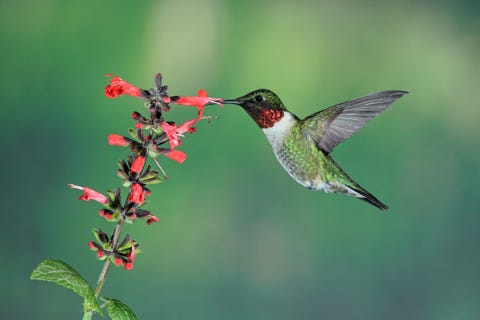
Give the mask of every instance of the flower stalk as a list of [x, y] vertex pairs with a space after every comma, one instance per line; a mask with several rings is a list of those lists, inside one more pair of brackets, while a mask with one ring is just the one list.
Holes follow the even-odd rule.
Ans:
[[[47, 259], [41, 262], [31, 274], [31, 279], [53, 282], [73, 291], [83, 298], [84, 320], [91, 320], [94, 313], [103, 315], [102, 308], [106, 309], [112, 319], [135, 319], [139, 319], [129, 307], [118, 300], [102, 297], [100, 295], [113, 265], [128, 270], [132, 269], [139, 250], [139, 243], [126, 234], [121, 241], [121, 235], [126, 223], [133, 223], [140, 219], [145, 219], [148, 226], [160, 220], [151, 212], [143, 208], [151, 194], [150, 185], [159, 183], [167, 176], [158, 159], [163, 156], [182, 164], [187, 158], [186, 153], [177, 149], [185, 133], [196, 133], [195, 125], [201, 120], [208, 118], [203, 116], [204, 106], [213, 104], [222, 105], [223, 98], [210, 98], [204, 90], [200, 90], [197, 96], [168, 96], [167, 91], [168, 87], [162, 85], [162, 76], [158, 73], [155, 77], [155, 87], [147, 90], [136, 87], [119, 77], [108, 75], [111, 79], [104, 92], [107, 97], [112, 98], [123, 95], [127, 95], [144, 99], [149, 116], [144, 116], [138, 112], [132, 112], [132, 118], [135, 122], [135, 128], [129, 129], [130, 138], [115, 134], [108, 135], [108, 144], [114, 146], [129, 147], [130, 153], [126, 159], [118, 162], [117, 176], [121, 179], [121, 186], [104, 194], [88, 187], [71, 184], [67, 187], [83, 191], [78, 200], [98, 202], [102, 207], [97, 213], [109, 222], [116, 223], [111, 236], [99, 228], [92, 231], [96, 240], [88, 242], [88, 247], [95, 252], [97, 259], [104, 261], [94, 290], [77, 271], [65, 262], [55, 259]], [[170, 104], [189, 105], [197, 107], [197, 116], [179, 125], [172, 121], [165, 121], [163, 115], [170, 110]], [[157, 165], [160, 171], [154, 170], [148, 163], [150, 159]], [[127, 194], [122, 196], [122, 187], [128, 189]], [[100, 306], [99, 297], [105, 302]]]
[[[98, 279], [97, 282], [94, 292], [95, 296], [98, 298], [101, 291], [103, 287], [109, 272], [112, 263], [110, 259], [106, 259]], [[117, 247], [119, 238], [124, 224], [125, 223], [125, 219], [120, 219], [117, 223], [115, 228], [114, 230], [112, 244], [115, 249]]]
[[[162, 85], [162, 74], [155, 75], [155, 87], [147, 90], [136, 87], [119, 77], [110, 75], [110, 82], [105, 88], [105, 95], [110, 98], [126, 95], [146, 99], [145, 105], [149, 113], [149, 117], [137, 112], [132, 112], [132, 118], [135, 122], [135, 129], [129, 129], [130, 137], [126, 137], [116, 134], [109, 134], [108, 139], [108, 144], [114, 146], [128, 147], [132, 153], [125, 160], [119, 161], [117, 175], [122, 181], [122, 186], [129, 188], [129, 193], [122, 202], [121, 188], [103, 194], [87, 187], [69, 184], [70, 188], [78, 189], [84, 192], [78, 199], [86, 201], [92, 200], [102, 204], [103, 208], [99, 210], [99, 215], [116, 224], [111, 237], [98, 228], [93, 231], [96, 240], [88, 243], [90, 249], [96, 252], [97, 258], [105, 261], [93, 291], [95, 298], [99, 298], [112, 266], [122, 266], [127, 270], [131, 270], [137, 253], [139, 244], [127, 234], [122, 242], [120, 237], [126, 222], [133, 223], [140, 218], [145, 218], [148, 225], [160, 220], [149, 211], [142, 208], [151, 192], [147, 186], [163, 181], [160, 172], [167, 180], [167, 176], [158, 160], [158, 156], [163, 156], [182, 164], [188, 156], [176, 148], [180, 146], [185, 133], [196, 133], [195, 125], [204, 118], [203, 114], [204, 106], [213, 104], [222, 105], [223, 98], [210, 98], [204, 90], [199, 90], [198, 96], [176, 96], [170, 97], [167, 92], [168, 87]], [[193, 106], [197, 108], [197, 116], [179, 125], [171, 121], [165, 121], [163, 115], [170, 110], [170, 103], [187, 106]], [[147, 163], [150, 158], [161, 172], [152, 169]], [[84, 319], [91, 319], [94, 311], [89, 309], [84, 315]], [[168, 143], [168, 147], [163, 146]]]
[[[106, 259], [104, 263], [101, 271], [98, 278], [94, 292], [95, 297], [98, 298], [103, 287], [105, 283], [110, 270], [112, 265], [112, 261], [110, 259]], [[112, 242], [113, 247], [116, 248], [126, 219], [120, 219], [117, 223], [114, 230]], [[93, 315], [93, 311], [88, 310], [84, 315], [83, 320], [90, 320]]]

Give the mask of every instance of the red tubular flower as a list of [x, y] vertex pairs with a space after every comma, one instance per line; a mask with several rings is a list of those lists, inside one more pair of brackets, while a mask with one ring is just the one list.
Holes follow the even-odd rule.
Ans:
[[110, 98], [115, 98], [116, 96], [126, 94], [132, 96], [137, 96], [137, 97], [142, 95], [142, 90], [130, 84], [124, 80], [119, 77], [110, 75], [111, 74], [107, 74], [107, 76], [113, 77], [110, 79], [110, 84], [105, 87], [105, 95]]
[[196, 128], [193, 127], [201, 118], [198, 117], [191, 120], [189, 120], [180, 125], [176, 130], [177, 132], [177, 134], [181, 135], [186, 132], [192, 133], [196, 131]]
[[143, 189], [141, 185], [137, 183], [134, 183], [131, 187], [131, 191], [128, 198], [129, 201], [132, 202], [136, 203], [140, 205], [145, 201], [145, 194]]
[[129, 259], [129, 261], [133, 263], [135, 259], [135, 253], [136, 255], [135, 250], [136, 250], [135, 247], [134, 243], [132, 243], [131, 250], [129, 254], [127, 255]]
[[108, 136], [108, 143], [109, 145], [118, 146], [128, 146], [130, 143], [129, 139], [126, 138], [122, 136], [115, 134], [111, 134], [109, 135]]
[[185, 132], [193, 133], [197, 130], [193, 126], [202, 118], [200, 117], [187, 121], [177, 127], [175, 123], [172, 125], [166, 122], [161, 122], [161, 126], [163, 130], [166, 134], [169, 140], [170, 145], [170, 149], [173, 151], [174, 148], [181, 145], [181, 141], [179, 137], [182, 137]]
[[83, 195], [79, 197], [79, 200], [83, 200], [88, 201], [93, 200], [103, 204], [107, 204], [108, 202], [108, 198], [102, 194], [96, 191], [86, 187], [83, 187], [72, 184], [67, 185], [71, 188], [78, 189], [83, 191]]
[[184, 152], [178, 150], [175, 150], [168, 152], [164, 155], [171, 159], [179, 163], [183, 163], [186, 160], [187, 156]]
[[131, 172], [140, 173], [143, 169], [145, 162], [146, 158], [140, 155], [132, 162], [130, 170]]
[[161, 122], [161, 127], [167, 136], [170, 144], [170, 153], [164, 154], [171, 159], [181, 163], [186, 159], [185, 153], [179, 151], [175, 152], [174, 148], [181, 145], [180, 136], [181, 138], [185, 132], [193, 133], [197, 130], [193, 126], [202, 119], [204, 105], [211, 103], [221, 105], [223, 98], [212, 98], [208, 96], [205, 90], [201, 89], [196, 97], [189, 96], [179, 97], [174, 103], [182, 105], [187, 105], [196, 106], [198, 109], [198, 115], [196, 118], [189, 120], [178, 126], [174, 123], [170, 124], [166, 122]]
[[147, 225], [149, 225], [155, 222], [158, 222], [159, 220], [156, 216], [152, 215], [149, 215], [147, 221]]
[[167, 122], [163, 122], [162, 121], [161, 126], [163, 130], [167, 136], [169, 140], [170, 145], [170, 149], [172, 150], [176, 147], [181, 145], [181, 141], [178, 136], [180, 135], [178, 134], [176, 124], [171, 125]]
[[202, 108], [207, 104], [211, 103], [212, 104], [217, 104], [221, 106], [222, 106], [223, 98], [216, 98], [208, 97], [207, 93], [204, 89], [200, 89], [197, 96], [186, 96], [178, 97], [180, 98], [173, 102], [180, 105], [184, 105], [195, 106], [200, 109], [204, 109]]

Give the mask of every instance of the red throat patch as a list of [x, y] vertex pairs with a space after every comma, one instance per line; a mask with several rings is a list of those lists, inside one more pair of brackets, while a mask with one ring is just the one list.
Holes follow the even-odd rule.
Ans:
[[262, 129], [269, 128], [273, 127], [274, 124], [283, 118], [283, 111], [278, 109], [265, 109], [267, 110], [262, 110], [258, 113], [257, 113], [255, 118], [254, 118], [256, 122]]

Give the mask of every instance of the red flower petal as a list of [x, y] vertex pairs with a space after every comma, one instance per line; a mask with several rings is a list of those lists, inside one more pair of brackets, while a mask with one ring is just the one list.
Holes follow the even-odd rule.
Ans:
[[108, 136], [108, 143], [109, 145], [120, 146], [127, 146], [131, 143], [124, 137], [116, 134], [111, 134], [109, 135]]
[[144, 202], [145, 198], [145, 194], [143, 189], [141, 185], [137, 183], [134, 183], [131, 187], [131, 191], [128, 198], [129, 201], [132, 202], [136, 203], [140, 205]]
[[201, 119], [201, 115], [199, 117], [189, 120], [178, 126], [174, 123], [172, 125], [166, 122], [162, 122], [161, 125], [162, 128], [166, 134], [170, 144], [170, 149], [173, 151], [174, 148], [181, 145], [181, 141], [179, 137], [182, 137], [184, 133], [188, 132], [192, 133], [196, 131], [196, 128], [192, 127]]
[[88, 244], [89, 248], [93, 250], [98, 250], [95, 245], [94, 245], [92, 241], [89, 241]]
[[129, 259], [130, 260], [128, 261], [133, 263], [135, 259], [136, 252], [134, 251], [136, 250], [134, 244], [135, 243], [132, 243], [131, 250], [129, 254], [127, 255]]
[[[175, 101], [176, 104], [185, 105], [190, 105], [198, 107], [198, 115], [196, 118], [189, 120], [178, 126], [174, 123], [175, 124], [170, 124], [166, 122], [162, 122], [161, 125], [169, 140], [170, 146], [171, 151], [174, 151], [174, 148], [181, 145], [180, 137], [186, 132], [194, 133], [196, 130], [193, 126], [202, 119], [204, 105], [210, 103], [219, 104], [220, 106], [223, 99], [221, 98], [209, 98], [205, 90], [201, 89], [196, 97], [191, 97], [187, 96], [181, 97]], [[167, 156], [173, 159], [181, 163], [185, 160], [186, 156], [182, 152], [183, 157], [178, 154], [167, 154]], [[173, 157], [178, 157], [176, 158], [172, 158]]]
[[187, 156], [184, 152], [177, 150], [173, 150], [165, 154], [167, 157], [179, 163], [183, 163], [186, 160]]
[[200, 97], [207, 97], [208, 99], [208, 95], [207, 92], [203, 89], [199, 89], [198, 93], [196, 94]]
[[133, 263], [129, 262], [126, 262], [124, 265], [124, 269], [126, 270], [130, 270], [133, 269]]
[[121, 266], [123, 264], [123, 260], [119, 258], [115, 258], [117, 259], [114, 259], [114, 264], [117, 266]]
[[[105, 87], [105, 95], [110, 98], [114, 98], [119, 95], [123, 95], [124, 94], [132, 96], [141, 96], [142, 92], [142, 90], [130, 84], [124, 80], [119, 77], [115, 76], [111, 76], [113, 77], [110, 80], [110, 84]], [[106, 76], [110, 76], [112, 75], [108, 75]]]
[[161, 122], [161, 127], [167, 136], [169, 140], [170, 145], [170, 149], [173, 150], [175, 147], [180, 146], [181, 142], [178, 136], [176, 125], [177, 124], [170, 125], [170, 124], [166, 122]]
[[181, 105], [187, 105], [191, 106], [202, 107], [209, 103], [215, 104], [222, 105], [223, 99], [224, 98], [216, 98], [208, 97], [208, 95], [206, 91], [202, 89], [200, 89], [197, 96], [183, 96], [178, 98], [174, 103]]
[[149, 215], [147, 220], [147, 224], [149, 225], [155, 222], [158, 222], [159, 220], [156, 216], [152, 215]]
[[96, 191], [86, 187], [76, 186], [78, 185], [69, 184], [68, 186], [71, 188], [79, 189], [83, 191], [83, 195], [79, 197], [79, 200], [83, 200], [88, 201], [93, 200], [103, 204], [105, 204], [108, 202], [108, 198], [102, 194]]
[[192, 127], [200, 120], [201, 120], [201, 117], [198, 117], [191, 120], [189, 120], [178, 126], [176, 130], [177, 134], [181, 135], [186, 132], [192, 133], [196, 131], [196, 128]]
[[99, 259], [103, 257], [104, 256], [104, 252], [100, 250], [98, 251], [97, 252], [97, 256]]
[[140, 173], [143, 169], [145, 162], [146, 158], [140, 155], [132, 162], [130, 170], [131, 172]]

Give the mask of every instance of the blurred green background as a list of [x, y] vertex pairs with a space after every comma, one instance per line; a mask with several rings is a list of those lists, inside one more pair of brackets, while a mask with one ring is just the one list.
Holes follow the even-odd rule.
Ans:
[[[171, 179], [154, 187], [148, 206], [161, 220], [148, 228], [142, 221], [126, 229], [144, 249], [130, 272], [114, 268], [102, 293], [128, 303], [142, 319], [476, 319], [480, 314], [480, 236], [479, 171], [480, 8], [478, 1], [361, 1], [196, 1], [48, 1], [0, 1], [0, 90], [2, 109], [2, 206], [1, 319], [80, 319], [82, 310], [79, 296], [55, 285], [28, 280], [30, 272], [43, 258], [63, 258], [94, 284], [102, 265], [87, 247], [94, 226], [110, 230], [112, 225], [97, 217], [98, 204], [78, 201], [79, 192], [67, 189], [67, 183], [86, 185], [100, 191], [118, 186], [115, 161], [126, 155], [126, 149], [107, 146], [106, 137], [110, 132], [125, 134], [132, 122], [130, 112], [143, 109], [142, 102], [128, 96], [109, 101], [103, 94], [107, 72], [116, 74], [141, 87], [151, 88], [155, 72], [162, 72], [170, 94], [192, 95], [204, 87], [211, 96], [236, 97], [261, 86], [276, 91], [290, 109], [301, 117], [339, 102], [384, 89], [403, 89], [412, 92], [334, 151], [333, 156], [353, 178], [392, 208], [386, 215], [357, 199], [309, 191], [296, 184], [277, 163], [265, 137], [244, 112], [233, 106], [209, 107], [205, 113], [219, 118], [198, 124], [198, 132], [185, 138], [181, 149], [190, 156], [183, 165], [164, 159], [163, 164]], [[195, 108], [177, 108], [167, 115], [176, 121], [195, 117]]]

